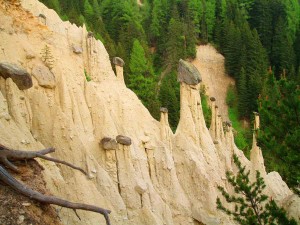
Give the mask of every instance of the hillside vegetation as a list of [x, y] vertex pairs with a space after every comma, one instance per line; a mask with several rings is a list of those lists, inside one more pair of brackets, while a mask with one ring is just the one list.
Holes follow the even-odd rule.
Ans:
[[[106, 47], [111, 57], [116, 56], [123, 58], [125, 62], [125, 82], [139, 97], [155, 118], [159, 116], [159, 106], [165, 106], [169, 108], [170, 124], [175, 131], [179, 115], [179, 88], [176, 82], [176, 68], [179, 58], [192, 59], [196, 56], [196, 44], [210, 43], [217, 47], [218, 51], [224, 55], [226, 72], [236, 80], [237, 96], [237, 109], [235, 113], [238, 118], [251, 121], [253, 111], [259, 111], [261, 115], [261, 134], [258, 142], [262, 147], [268, 169], [280, 172], [284, 179], [291, 186], [295, 188], [299, 185], [300, 176], [299, 155], [300, 123], [300, 99], [299, 95], [300, 65], [300, 8], [298, 0], [144, 0], [140, 5], [134, 0], [43, 0], [42, 2], [56, 10], [62, 18], [80, 25], [84, 23]], [[164, 77], [160, 76], [163, 71]]]

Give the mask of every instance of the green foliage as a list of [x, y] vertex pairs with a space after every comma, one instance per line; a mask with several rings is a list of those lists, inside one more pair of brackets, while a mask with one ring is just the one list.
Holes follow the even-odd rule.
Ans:
[[164, 77], [161, 83], [159, 94], [159, 99], [161, 103], [161, 106], [164, 107], [168, 108], [168, 114], [170, 126], [173, 131], [175, 131], [179, 121], [180, 111], [180, 96], [179, 84], [176, 79], [177, 75], [175, 72], [171, 72]]
[[232, 85], [231, 84], [228, 88], [226, 98], [226, 103], [230, 108], [234, 107], [237, 103], [237, 94], [234, 86]]
[[282, 79], [277, 82], [273, 74], [269, 74], [266, 79], [263, 92], [259, 101], [260, 103], [259, 114], [260, 112], [261, 128], [258, 138], [258, 144], [262, 149], [264, 154], [266, 166], [268, 170], [275, 170], [279, 172], [290, 187], [297, 189], [299, 195], [300, 171], [300, 155], [299, 151], [300, 147], [300, 92], [299, 85], [295, 82], [291, 80]]
[[172, 66], [172, 67], [176, 67], [180, 58], [185, 58], [185, 42], [186, 40], [184, 35], [183, 34], [184, 30], [183, 25], [179, 20], [172, 18], [169, 23], [168, 31], [168, 35], [169, 37], [166, 46], [167, 55], [166, 64]]
[[285, 212], [282, 208], [278, 207], [274, 200], [267, 200], [270, 198], [262, 193], [266, 186], [264, 180], [260, 175], [259, 171], [256, 171], [256, 178], [255, 182], [251, 183], [249, 177], [250, 171], [246, 171], [246, 168], [241, 163], [236, 155], [233, 155], [234, 162], [238, 169], [238, 172], [236, 176], [231, 173], [232, 172], [227, 171], [226, 176], [228, 181], [232, 186], [235, 194], [232, 195], [225, 191], [223, 187], [219, 186], [218, 188], [222, 195], [229, 204], [234, 204], [234, 209], [229, 209], [225, 207], [219, 197], [217, 199], [217, 209], [218, 209], [233, 217], [234, 220], [243, 225], [272, 225], [270, 224], [298, 225], [294, 219], [288, 219]]
[[206, 89], [204, 85], [201, 85], [200, 89], [200, 93], [202, 106], [203, 113], [207, 129], [208, 127], [209, 129], [211, 122], [211, 116], [212, 114], [211, 109], [208, 103], [209, 98], [206, 94]]
[[54, 64], [54, 58], [51, 51], [50, 47], [47, 45], [45, 45], [43, 49], [41, 51], [41, 58], [45, 65], [51, 70], [53, 68]]
[[87, 72], [85, 68], [84, 71], [85, 77], [88, 83], [89, 82], [92, 80], [90, 76]]
[[150, 112], [154, 117], [158, 118], [159, 103], [155, 93], [156, 93], [156, 84], [155, 79], [153, 75], [153, 70], [150, 65], [145, 56], [145, 52], [142, 46], [136, 38], [133, 43], [132, 51], [131, 53], [129, 66], [130, 70], [130, 74], [128, 76], [128, 83], [129, 81], [128, 87], [132, 89], [142, 101], [144, 105], [148, 108]]
[[251, 146], [252, 144], [252, 130], [247, 127], [243, 126], [243, 122], [239, 120], [238, 105], [239, 101], [238, 100], [237, 92], [234, 86], [230, 85], [227, 91], [226, 102], [228, 106], [228, 113], [229, 119], [232, 123], [232, 127], [234, 128], [234, 137], [235, 143], [239, 149], [243, 150], [246, 156], [249, 158]]

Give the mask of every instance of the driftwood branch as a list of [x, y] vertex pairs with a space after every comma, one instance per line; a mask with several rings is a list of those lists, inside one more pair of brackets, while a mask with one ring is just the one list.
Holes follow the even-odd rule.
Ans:
[[[75, 213], [77, 208], [78, 209], [95, 212], [103, 215], [106, 221], [106, 225], [110, 225], [109, 214], [112, 211], [91, 205], [79, 203], [75, 203], [71, 202], [52, 196], [47, 196], [42, 194], [27, 187], [21, 183], [13, 177], [0, 165], [0, 180], [9, 186], [16, 191], [30, 198], [46, 204], [52, 204], [73, 209]], [[16, 150], [10, 149], [0, 144], [0, 161], [3, 165], [16, 172], [20, 172], [17, 167], [11, 161], [39, 158], [63, 164], [80, 171], [86, 175], [87, 173], [82, 169], [67, 162], [57, 159], [52, 158], [44, 155], [55, 151], [55, 148], [49, 148], [38, 151], [28, 151]], [[77, 216], [79, 215], [76, 213]]]
[[110, 225], [109, 214], [112, 211], [98, 207], [91, 205], [79, 203], [75, 203], [71, 202], [52, 196], [47, 196], [40, 193], [29, 188], [22, 184], [8, 173], [1, 165], [0, 167], [0, 180], [2, 181], [16, 191], [30, 198], [46, 204], [52, 204], [72, 209], [75, 209], [73, 210], [79, 209], [99, 213], [103, 215], [106, 221], [106, 225]]

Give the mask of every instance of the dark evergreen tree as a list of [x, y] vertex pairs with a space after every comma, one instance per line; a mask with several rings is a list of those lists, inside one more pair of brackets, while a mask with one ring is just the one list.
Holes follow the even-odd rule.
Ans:
[[262, 148], [267, 168], [278, 171], [289, 185], [299, 192], [299, 188], [300, 172], [300, 156], [299, 152], [300, 146], [299, 142], [300, 136], [300, 98], [299, 100], [300, 92], [299, 85], [295, 82], [291, 80], [282, 79], [278, 82], [271, 73], [267, 78], [264, 86], [263, 93], [260, 99], [260, 106], [259, 110], [261, 121], [261, 130], [259, 134], [258, 143]]
[[136, 93], [143, 103], [156, 118], [158, 117], [159, 104], [156, 95], [156, 90], [155, 79], [153, 75], [152, 69], [147, 60], [145, 56], [145, 52], [142, 46], [136, 38], [133, 43], [132, 51], [130, 57], [130, 64], [129, 62], [130, 73], [128, 76], [128, 87]]
[[186, 38], [184, 34], [184, 26], [180, 20], [179, 22], [179, 18], [177, 15], [176, 17], [171, 19], [169, 23], [168, 30], [168, 37], [169, 37], [166, 44], [166, 64], [171, 66], [175, 68], [180, 58], [185, 58], [185, 54]]
[[176, 75], [173, 71], [173, 73], [167, 74], [163, 79], [160, 88], [159, 94], [159, 98], [162, 107], [166, 107], [168, 110], [169, 118], [169, 122], [171, 127], [174, 132], [179, 122], [180, 105], [179, 92], [179, 84], [176, 79]]
[[295, 64], [295, 55], [293, 50], [292, 41], [289, 39], [287, 31], [286, 32], [287, 25], [282, 18], [278, 18], [277, 27], [276, 25], [273, 40], [273, 45], [271, 55], [271, 62], [275, 67], [275, 75], [279, 78], [280, 74], [282, 74], [284, 70], [288, 73], [291, 72], [292, 68]]
[[249, 103], [248, 90], [246, 77], [246, 73], [243, 67], [242, 66], [239, 76], [238, 88], [238, 92], [239, 96], [238, 103], [239, 116], [243, 119], [244, 119], [248, 118], [249, 114], [249, 106], [248, 108]]

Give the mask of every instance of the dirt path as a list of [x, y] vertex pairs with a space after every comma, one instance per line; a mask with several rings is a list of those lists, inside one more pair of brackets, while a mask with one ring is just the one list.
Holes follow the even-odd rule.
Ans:
[[219, 107], [219, 111], [223, 118], [223, 120], [228, 120], [228, 108], [226, 104], [226, 96], [227, 88], [231, 83], [234, 84], [234, 80], [232, 78], [225, 74], [224, 61], [224, 57], [216, 51], [216, 49], [210, 45], [202, 45], [197, 47], [197, 55], [196, 59], [192, 62], [197, 68], [200, 72], [202, 77], [202, 84], [204, 84], [206, 88], [207, 96], [216, 98], [216, 103]]

